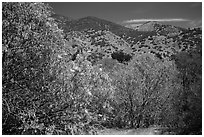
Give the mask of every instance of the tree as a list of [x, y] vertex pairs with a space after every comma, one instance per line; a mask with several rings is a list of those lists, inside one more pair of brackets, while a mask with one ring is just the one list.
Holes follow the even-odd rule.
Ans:
[[[56, 59], [52, 66], [51, 71], [54, 76], [55, 76], [56, 80], [52, 82], [50, 87], [52, 94], [53, 92], [54, 100], [55, 104], [53, 104], [52, 114], [56, 114], [60, 112], [59, 116], [59, 120], [63, 121], [60, 128], [66, 131], [67, 124], [71, 126], [77, 127], [68, 129], [69, 134], [88, 134], [85, 132], [89, 132], [92, 127], [94, 128], [94, 123], [100, 124], [99, 115], [104, 115], [103, 111], [105, 110], [104, 106], [108, 104], [111, 97], [112, 91], [113, 93], [114, 88], [111, 84], [111, 80], [107, 74], [98, 66], [93, 66], [87, 59], [88, 54], [82, 52], [82, 53], [77, 56], [75, 61], [67, 61], [67, 58], [60, 58]], [[72, 132], [70, 132], [71, 129], [75, 130]]]
[[[2, 79], [3, 117], [3, 134], [16, 134], [19, 127], [26, 118], [29, 119], [26, 115], [31, 114], [32, 110], [40, 110], [47, 105], [46, 100], [50, 99], [49, 93], [49, 82], [53, 79], [49, 72], [50, 67], [50, 63], [54, 55], [63, 51], [64, 46], [64, 42], [62, 30], [58, 29], [57, 25], [51, 17], [50, 19], [51, 12], [49, 6], [43, 3], [21, 3], [11, 2], [7, 3], [3, 2], [2, 5], [2, 71], [3, 75]], [[10, 120], [15, 118], [16, 122], [10, 121]], [[31, 128], [28, 126], [23, 129]], [[14, 124], [19, 123], [18, 126]]]
[[81, 52], [77, 54], [73, 62], [70, 51], [72, 47], [73, 43], [63, 39], [63, 32], [58, 27], [52, 18], [50, 18], [51, 11], [49, 6], [42, 3], [3, 3], [3, 27], [3, 52], [3, 110], [3, 134], [93, 134], [95, 131], [94, 122], [98, 122], [99, 110], [106, 110], [108, 102], [114, 88], [111, 84], [111, 80], [107, 74], [98, 66], [92, 66], [90, 62], [87, 59], [87, 55], [82, 50], [87, 47], [81, 47]]
[[176, 63], [177, 67], [180, 72], [180, 73], [179, 77], [183, 80], [182, 81], [183, 88], [179, 96], [175, 97], [180, 105], [179, 107], [177, 106], [178, 115], [180, 118], [180, 123], [183, 123], [177, 126], [181, 129], [180, 134], [192, 134], [190, 133], [197, 134], [201, 134], [202, 124], [202, 83], [202, 54], [202, 50], [201, 43], [197, 45], [195, 49], [192, 49], [187, 52], [182, 52], [177, 54], [173, 57]]
[[[174, 64], [174, 62], [168, 61], [162, 61], [150, 54], [141, 55], [135, 56], [127, 66], [123, 65], [120, 67], [117, 66], [117, 71], [113, 74], [115, 79], [114, 84], [116, 84], [116, 90], [114, 95], [116, 103], [120, 109], [121, 119], [125, 119], [126, 126], [135, 127], [147, 127], [153, 124], [160, 124], [166, 120], [164, 118], [161, 123], [161, 117], [163, 113], [169, 109], [173, 111], [173, 107], [171, 106], [171, 102], [173, 95], [180, 91], [180, 86], [179, 81], [177, 78], [178, 73]], [[168, 106], [168, 109], [164, 108]]]
[[112, 58], [117, 60], [121, 63], [127, 62], [130, 61], [131, 57], [132, 59], [132, 56], [121, 51], [117, 51], [119, 52], [115, 52], [111, 54], [111, 56]]

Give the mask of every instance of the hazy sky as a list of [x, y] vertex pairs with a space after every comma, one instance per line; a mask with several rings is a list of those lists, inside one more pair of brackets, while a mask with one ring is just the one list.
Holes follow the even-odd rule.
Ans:
[[93, 16], [115, 22], [121, 24], [139, 24], [143, 23], [147, 21], [158, 21], [162, 22], [166, 24], [170, 24], [185, 27], [193, 27], [202, 25], [202, 3], [178, 2], [150, 2], [93, 2], [55, 2], [53, 3], [49, 3], [53, 9], [55, 13], [74, 18], [75, 19], [84, 17], [89, 16]]

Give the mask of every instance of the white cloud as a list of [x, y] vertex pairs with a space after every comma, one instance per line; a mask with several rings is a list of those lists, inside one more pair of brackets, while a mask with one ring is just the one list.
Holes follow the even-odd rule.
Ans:
[[188, 19], [178, 18], [171, 18], [167, 19], [137, 19], [127, 20], [122, 23], [135, 23], [146, 22], [150, 21], [165, 22], [177, 22], [190, 21]]

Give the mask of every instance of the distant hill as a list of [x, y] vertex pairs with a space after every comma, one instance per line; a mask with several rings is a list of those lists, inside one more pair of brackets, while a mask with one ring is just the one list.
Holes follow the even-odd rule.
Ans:
[[124, 27], [130, 28], [136, 30], [138, 30], [139, 26], [143, 24], [127, 24], [123, 26], [126, 26]]
[[74, 55], [78, 54], [80, 50], [79, 49], [83, 48], [82, 52], [86, 53], [89, 60], [93, 63], [101, 60], [105, 58], [111, 58], [120, 59], [117, 61], [121, 62], [129, 59], [133, 56], [137, 54], [150, 53], [161, 59], [169, 58], [173, 55], [183, 51], [187, 51], [194, 48], [198, 45], [202, 44], [202, 30], [198, 28], [189, 30], [174, 26], [170, 25], [165, 25], [161, 23], [157, 22], [147, 22], [137, 27], [137, 30], [132, 29], [106, 20], [95, 17], [90, 16], [76, 20], [71, 18], [59, 15], [54, 15], [53, 17], [58, 23], [60, 27], [64, 30], [66, 39], [69, 40], [73, 47], [74, 47], [73, 54]]
[[74, 31], [72, 30], [77, 31], [79, 31], [88, 29], [92, 28], [96, 30], [109, 30], [113, 32], [125, 32], [132, 31], [132, 29], [129, 29], [120, 25], [106, 20], [91, 16], [87, 16], [89, 17], [86, 17], [76, 20], [73, 21], [68, 23], [67, 26], [68, 29], [69, 27], [69, 30]]
[[148, 22], [147, 22], [143, 24], [138, 26], [137, 29], [138, 31], [151, 32], [155, 32], [158, 34], [156, 35], [161, 35], [168, 36], [177, 35], [181, 32], [185, 30], [184, 28], [174, 26], [170, 25], [165, 25], [159, 22], [154, 21], [150, 21]]
[[126, 42], [130, 43], [130, 40], [127, 40], [127, 38], [130, 37], [129, 39], [130, 39], [136, 43], [137, 41], [147, 37], [147, 36], [151, 35], [155, 35], [155, 33], [153, 32], [140, 32], [123, 26], [106, 20], [95, 17], [89, 16], [87, 17], [76, 20], [71, 21], [66, 23], [66, 31], [82, 31], [90, 29], [93, 29], [97, 31], [100, 30], [104, 30], [109, 31], [113, 33], [118, 36], [122, 37], [124, 39], [128, 41]]
[[139, 26], [138, 27], [138, 31], [156, 31], [157, 27], [159, 27], [163, 25], [158, 22], [152, 21], [148, 21], [150, 22], [146, 22], [142, 24]]

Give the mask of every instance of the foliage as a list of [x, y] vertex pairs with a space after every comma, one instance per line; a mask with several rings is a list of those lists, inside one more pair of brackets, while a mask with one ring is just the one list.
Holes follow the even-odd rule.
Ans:
[[119, 52], [115, 52], [111, 54], [112, 58], [117, 60], [121, 63], [129, 61], [132, 57], [132, 56], [121, 51], [117, 51]]
[[202, 75], [202, 49], [201, 45], [197, 45], [196, 48], [191, 50], [187, 52], [181, 52], [174, 56], [174, 59], [176, 63], [178, 70], [181, 72], [179, 76], [182, 80], [183, 89], [180, 94], [180, 95], [176, 97], [177, 101], [180, 105], [181, 106], [177, 107], [178, 115], [180, 118], [180, 122], [182, 122], [183, 123], [178, 126], [182, 129], [180, 132], [182, 134], [188, 134], [192, 132], [197, 132], [193, 134], [200, 134], [202, 127]]
[[165, 61], [163, 62], [153, 56], [148, 54], [139, 56], [136, 56], [126, 67], [125, 65], [117, 66], [113, 75], [114, 79], [114, 83], [117, 87], [114, 95], [117, 106], [117, 116], [122, 123], [121, 124], [126, 127], [147, 127], [153, 124], [160, 124], [165, 121], [167, 117], [162, 120], [162, 115], [164, 112], [170, 110], [171, 112], [173, 108], [171, 105], [171, 101], [174, 94], [179, 91], [180, 85], [178, 80], [176, 77], [178, 73], [173, 62], [169, 61]]
[[[111, 80], [107, 74], [102, 71], [102, 69], [97, 66], [92, 66], [90, 62], [86, 60], [87, 55], [82, 53], [77, 56], [76, 61], [69, 61], [65, 58], [59, 58], [54, 61], [52, 65], [53, 66], [50, 70], [53, 75], [54, 75], [56, 80], [52, 82], [50, 89], [53, 95], [55, 104], [53, 104], [52, 108], [53, 114], [57, 114], [58, 111], [63, 111], [64, 114], [59, 116], [59, 120], [63, 121], [65, 122], [60, 122], [61, 126], [66, 130], [67, 123], [72, 123], [72, 126], [87, 128], [94, 127], [94, 123], [96, 124], [100, 122], [98, 119], [99, 115], [104, 108], [102, 107], [108, 102], [108, 98], [111, 98], [111, 94], [114, 89], [111, 84]], [[77, 134], [78, 132], [74, 132], [70, 134]], [[79, 132], [81, 134], [87, 134], [83, 132]]]
[[50, 17], [52, 12], [50, 7], [43, 3], [19, 3], [2, 3], [2, 126], [3, 134], [44, 134], [48, 135], [75, 134], [96, 134], [99, 129], [105, 127], [135, 128], [146, 127], [153, 125], [159, 125], [177, 129], [177, 133], [188, 133], [200, 130], [202, 125], [201, 121], [202, 117], [202, 104], [201, 91], [202, 71], [201, 55], [202, 47], [198, 43], [196, 48], [187, 52], [182, 52], [178, 54], [171, 60], [161, 60], [150, 54], [145, 54], [132, 56], [119, 52], [111, 54], [113, 59], [104, 59], [95, 64], [90, 62], [90, 57], [98, 57], [87, 52], [89, 45], [78, 44], [76, 53], [72, 53], [75, 51], [74, 43], [71, 39], [74, 34], [70, 34], [68, 40], [63, 40], [64, 36], [63, 31], [59, 29], [57, 23]]
[[[110, 80], [107, 74], [102, 71], [98, 66], [91, 66], [91, 63], [86, 60], [86, 54], [79, 53], [74, 61], [71, 60], [70, 52], [72, 43], [68, 42], [63, 39], [63, 34], [54, 21], [50, 16], [50, 7], [42, 3], [3, 3], [3, 58], [2, 56], [3, 64], [3, 134], [95, 134], [97, 126], [99, 114], [101, 110], [105, 110], [104, 106], [108, 103], [107, 99], [111, 97], [111, 92], [113, 89], [110, 84]], [[101, 104], [101, 108], [97, 107]], [[104, 100], [103, 98], [108, 98]]]
[[[49, 17], [51, 13], [49, 6], [42, 3], [2, 3], [2, 69], [3, 75], [2, 80], [3, 112], [3, 134], [12, 134], [15, 129], [20, 127], [11, 124], [13, 123], [8, 121], [11, 118], [15, 119], [18, 123], [22, 123], [27, 115], [31, 116], [30, 115], [30, 111], [43, 110], [39, 108], [44, 106], [44, 101], [50, 99], [48, 89], [49, 82], [51, 78], [48, 71], [50, 67], [51, 53], [59, 52], [64, 42], [62, 38], [62, 31], [58, 29], [57, 25], [52, 18]], [[24, 130], [27, 128], [23, 128]]]

